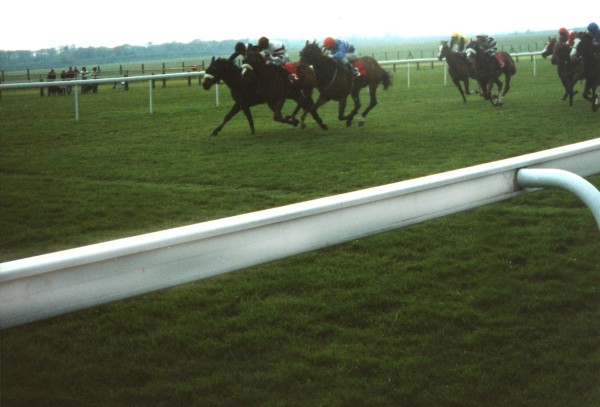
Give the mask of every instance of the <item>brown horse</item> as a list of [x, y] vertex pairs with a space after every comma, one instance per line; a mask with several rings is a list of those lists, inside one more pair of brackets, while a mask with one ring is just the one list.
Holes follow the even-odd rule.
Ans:
[[[467, 102], [465, 94], [467, 95], [471, 94], [469, 87], [469, 78], [476, 79], [475, 72], [472, 65], [468, 61], [464, 52], [456, 52], [452, 51], [448, 44], [448, 41], [441, 41], [439, 48], [438, 59], [441, 61], [444, 57], [448, 66], [448, 70], [453, 82], [459, 91], [465, 103]], [[461, 81], [464, 85], [464, 92], [462, 87]]]
[[570, 46], [566, 43], [561, 41], [557, 41], [556, 37], [549, 37], [541, 56], [545, 58], [552, 54], [551, 63], [557, 66], [557, 72], [560, 80], [565, 90], [565, 92], [562, 98], [563, 101], [569, 98], [569, 106], [573, 106], [573, 97], [577, 92], [573, 90], [577, 82], [582, 79], [583, 73], [583, 63], [577, 59], [573, 60], [570, 56], [571, 50]]
[[[292, 91], [299, 90], [305, 102], [302, 105], [298, 103], [291, 116], [294, 118], [301, 108], [305, 108], [300, 120], [301, 127], [305, 129], [305, 118], [308, 113], [311, 113], [311, 110], [314, 105], [314, 101], [312, 96], [313, 92], [317, 85], [316, 82], [316, 76], [312, 67], [300, 64], [300, 61], [296, 61], [291, 63], [295, 68], [298, 80], [291, 84]], [[323, 123], [321, 118], [315, 112], [313, 116], [321, 128], [326, 130], [327, 126]]]
[[[319, 45], [315, 42], [311, 43], [307, 42], [300, 54], [300, 63], [306, 65], [312, 65], [314, 70], [320, 95], [316, 103], [311, 110], [316, 113], [318, 108], [330, 100], [335, 100], [339, 102], [338, 109], [338, 120], [345, 120], [347, 127], [351, 125], [354, 117], [358, 112], [361, 106], [359, 95], [361, 89], [368, 86], [370, 94], [370, 103], [362, 113], [359, 122], [359, 126], [363, 125], [366, 117], [370, 110], [377, 105], [376, 92], [380, 82], [386, 91], [391, 85], [391, 75], [381, 67], [373, 57], [363, 57], [359, 58], [367, 73], [355, 78], [350, 71], [331, 58], [323, 54]], [[355, 106], [349, 114], [345, 116], [345, 109], [348, 95], [351, 95]]]
[[243, 111], [248, 121], [252, 134], [255, 134], [254, 124], [250, 107], [259, 104], [266, 103], [272, 111], [274, 120], [283, 123], [297, 126], [298, 120], [290, 118], [284, 118], [281, 111], [286, 98], [287, 86], [287, 79], [280, 75], [272, 74], [272, 81], [265, 82], [265, 86], [261, 87], [260, 78], [242, 76], [242, 69], [230, 59], [213, 58], [210, 65], [205, 71], [203, 82], [204, 89], [208, 90], [216, 83], [222, 80], [230, 89], [234, 104], [220, 125], [212, 131], [211, 135], [216, 136], [227, 122], [239, 112]]
[[250, 46], [245, 55], [243, 67], [247, 70], [255, 71], [247, 75], [253, 74], [257, 75], [257, 82], [261, 89], [268, 88], [273, 80], [273, 76], [282, 76], [287, 84], [286, 91], [286, 98], [296, 100], [296, 107], [290, 116], [285, 116], [289, 120], [296, 120], [297, 113], [302, 109], [303, 113], [300, 120], [301, 127], [305, 129], [305, 117], [309, 112], [322, 129], [327, 129], [327, 127], [317, 113], [311, 109], [315, 105], [312, 96], [313, 91], [316, 86], [316, 76], [312, 68], [299, 63], [299, 61], [291, 63], [298, 79], [292, 80], [290, 75], [287, 69], [281, 66], [275, 65], [268, 65], [256, 47]]
[[596, 91], [600, 84], [600, 45], [593, 42], [592, 36], [589, 33], [585, 32], [579, 34], [575, 41], [575, 45], [571, 55], [582, 60], [584, 65], [583, 74], [585, 81], [585, 86], [583, 94], [584, 98], [592, 103], [592, 109], [595, 113], [600, 107], [600, 96]]
[[[467, 48], [467, 54], [469, 59], [475, 66], [476, 76], [485, 99], [490, 101], [495, 106], [501, 106], [504, 102], [504, 96], [509, 92], [511, 77], [516, 74], [516, 66], [513, 59], [507, 51], [498, 51], [495, 58], [491, 56], [483, 49], [479, 43], [472, 41]], [[492, 95], [492, 88], [495, 83], [498, 91], [497, 95]], [[500, 67], [497, 59], [502, 59], [504, 62], [504, 66]], [[504, 85], [499, 78], [503, 73], [505, 77]]]

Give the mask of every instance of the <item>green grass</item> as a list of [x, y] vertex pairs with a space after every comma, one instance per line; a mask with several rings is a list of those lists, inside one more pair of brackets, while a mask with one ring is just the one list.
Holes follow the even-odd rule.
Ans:
[[[598, 230], [590, 213], [579, 200], [563, 190], [546, 190], [494, 205], [223, 276], [2, 331], [1, 406], [41, 405], [80, 406], [184, 405], [259, 406], [595, 406], [600, 404], [600, 309]], [[411, 71], [411, 87], [407, 90], [405, 69], [397, 70], [393, 89], [378, 92], [380, 103], [371, 113], [364, 128], [347, 128], [337, 120], [336, 106], [328, 103], [320, 113], [331, 129], [323, 133], [310, 119], [305, 130], [274, 123], [266, 107], [254, 108], [257, 135], [251, 136], [243, 115], [233, 119], [216, 139], [208, 136], [230, 107], [229, 95], [221, 87], [221, 107], [215, 107], [213, 93], [175, 81], [154, 90], [154, 114], [148, 114], [148, 84], [133, 85], [128, 93], [102, 86], [97, 95], [81, 95], [80, 122], [74, 122], [73, 98], [40, 98], [35, 91], [2, 92], [0, 110], [0, 261], [8, 260], [263, 209], [507, 158], [598, 137], [599, 116], [578, 96], [572, 109], [559, 100], [562, 93], [553, 65], [540, 60], [534, 77], [530, 60], [521, 60], [504, 108], [494, 108], [474, 95], [463, 105], [456, 88], [442, 85], [442, 69]], [[588, 178], [598, 188], [599, 176]]]

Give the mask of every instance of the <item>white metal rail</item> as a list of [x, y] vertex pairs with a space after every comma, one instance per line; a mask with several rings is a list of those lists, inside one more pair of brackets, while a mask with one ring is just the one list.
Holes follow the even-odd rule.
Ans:
[[[148, 81], [149, 85], [149, 113], [153, 113], [152, 82], [158, 80], [179, 79], [193, 77], [200, 77], [204, 76], [205, 71], [195, 71], [193, 72], [183, 72], [166, 74], [148, 75], [143, 75], [127, 77], [119, 77], [71, 80], [57, 80], [45, 82], [36, 81], [38, 82], [10, 83], [0, 84], [0, 91], [5, 90], [36, 88], [42, 88], [52, 86], [73, 86], [74, 91], [75, 111], [75, 120], [79, 122], [79, 105], [78, 86], [83, 85], [106, 84], [111, 84], [122, 81], [133, 82]], [[411, 88], [411, 67], [416, 64], [423, 63], [435, 63], [440, 61], [436, 58], [423, 58], [417, 59], [379, 61], [380, 65], [386, 66], [407, 65], [407, 87]], [[510, 54], [514, 56], [535, 56], [541, 54], [541, 52], [530, 52], [526, 53]], [[447, 68], [444, 62], [444, 84], [447, 84]], [[216, 104], [219, 105], [219, 90], [217, 84], [216, 91]], [[536, 73], [536, 63], [534, 57], [534, 77]]]
[[[490, 163], [363, 190], [198, 224], [13, 261], [0, 264], [0, 328], [5, 328], [92, 306], [178, 285], [216, 275], [241, 269], [440, 217], [510, 198], [531, 191], [520, 186], [517, 180], [519, 171], [524, 168], [562, 170], [584, 177], [600, 173], [600, 137], [589, 141]], [[541, 186], [534, 183], [527, 186]]]

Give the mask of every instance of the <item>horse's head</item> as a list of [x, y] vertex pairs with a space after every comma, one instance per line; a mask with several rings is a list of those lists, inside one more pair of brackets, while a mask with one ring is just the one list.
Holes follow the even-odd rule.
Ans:
[[207, 90], [211, 88], [213, 84], [217, 83], [224, 79], [227, 75], [229, 70], [229, 65], [234, 66], [232, 62], [226, 59], [218, 58], [213, 57], [209, 66], [206, 70], [202, 81], [202, 85], [205, 90]]
[[440, 43], [438, 55], [438, 60], [440, 60], [440, 61], [451, 51], [449, 45], [448, 46], [448, 41], [442, 40]]
[[300, 60], [302, 64], [313, 65], [317, 59], [323, 57], [322, 53], [321, 48], [315, 40], [311, 43], [307, 40], [305, 47], [301, 50], [300, 55]]
[[589, 33], [585, 32], [579, 32], [574, 42], [573, 51], [571, 52], [571, 56], [577, 58], [575, 59], [580, 59], [593, 57], [595, 53], [598, 53], [598, 45], [594, 49], [593, 37]]
[[542, 51], [541, 56], [546, 59], [549, 55], [553, 54], [556, 43], [557, 42], [556, 37], [548, 37], [548, 40], [543, 50]]

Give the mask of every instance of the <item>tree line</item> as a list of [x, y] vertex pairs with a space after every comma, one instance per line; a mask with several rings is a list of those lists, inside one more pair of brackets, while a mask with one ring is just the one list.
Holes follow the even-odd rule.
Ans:
[[85, 47], [65, 46], [34, 51], [0, 51], [0, 70], [7, 71], [13, 71], [29, 69], [44, 69], [54, 67], [61, 67], [133, 62], [166, 59], [208, 57], [215, 55], [229, 55], [233, 50], [237, 40], [209, 41], [196, 40], [186, 44], [174, 42], [157, 45], [151, 44], [144, 46], [121, 45], [113, 48], [103, 47]]

